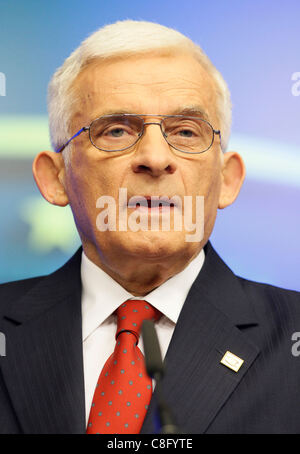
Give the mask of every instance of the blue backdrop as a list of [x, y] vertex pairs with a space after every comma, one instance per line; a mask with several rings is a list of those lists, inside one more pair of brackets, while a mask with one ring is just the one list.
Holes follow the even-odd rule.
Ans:
[[296, 0], [216, 0], [212, 2], [197, 0], [180, 1], [176, 0], [142, 2], [134, 0], [127, 2], [113, 0], [103, 1], [53, 0], [49, 2], [37, 0], [0, 0], [0, 249], [0, 282], [12, 280], [50, 272], [67, 259], [79, 244], [69, 208], [54, 207], [46, 203], [39, 194], [31, 175], [31, 161], [37, 152], [50, 147], [47, 126], [46, 97], [47, 84], [54, 71], [84, 38], [102, 25], [126, 18], [155, 21], [179, 30], [201, 45], [228, 82], [232, 94], [233, 108], [233, 127], [230, 148], [239, 151], [244, 158], [247, 168], [247, 178], [239, 197], [233, 206], [218, 212], [212, 243], [230, 267], [238, 274], [251, 279], [300, 290], [300, 243], [298, 238], [300, 219], [299, 207], [300, 185], [300, 140], [299, 133], [300, 87], [297, 83], [300, 70], [300, 43], [299, 32], [300, 2]]

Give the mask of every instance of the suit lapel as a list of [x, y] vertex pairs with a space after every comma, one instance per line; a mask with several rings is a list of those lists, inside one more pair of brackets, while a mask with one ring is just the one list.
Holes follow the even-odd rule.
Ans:
[[80, 249], [67, 264], [54, 273], [41, 279], [29, 292], [18, 301], [14, 302], [4, 318], [2, 331], [6, 334], [6, 354], [1, 367], [3, 376], [22, 431], [26, 433], [80, 433], [85, 431], [85, 415], [84, 392], [82, 346], [81, 289], [80, 271], [81, 249]]
[[[259, 352], [258, 348], [249, 341], [243, 329], [257, 324], [248, 300], [237, 278], [224, 263], [208, 243], [205, 248], [206, 257], [203, 267], [191, 289], [181, 312], [165, 359], [166, 373], [162, 386], [163, 394], [173, 413], [179, 428], [185, 433], [204, 433], [252, 364]], [[239, 371], [235, 372], [219, 362], [227, 350], [242, 358], [244, 362]], [[151, 433], [155, 432], [153, 424], [156, 401], [155, 391], [150, 407], [142, 429], [142, 433]]]

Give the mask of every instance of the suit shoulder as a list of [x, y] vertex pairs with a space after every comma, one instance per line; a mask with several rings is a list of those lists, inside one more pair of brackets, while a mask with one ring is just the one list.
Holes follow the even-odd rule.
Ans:
[[9, 282], [0, 284], [0, 308], [7, 305], [11, 301], [17, 299], [22, 296], [23, 296], [45, 277], [44, 275], [36, 277]]
[[0, 314], [5, 313], [6, 308], [12, 304], [19, 303], [28, 293], [28, 297], [36, 298], [36, 294], [38, 294], [40, 298], [49, 299], [49, 293], [59, 288], [61, 293], [65, 294], [69, 292], [70, 288], [74, 288], [75, 282], [79, 282], [80, 278], [80, 266], [81, 262], [82, 248], [79, 248], [70, 259], [59, 268], [53, 271], [52, 273], [35, 277], [0, 284]]
[[275, 296], [278, 295], [282, 297], [287, 298], [294, 299], [300, 301], [300, 292], [295, 290], [287, 289], [276, 286], [266, 283], [258, 282], [243, 278], [244, 277], [237, 276], [244, 289], [254, 292], [258, 292], [267, 294]]
[[238, 278], [245, 292], [250, 299], [252, 304], [257, 312], [266, 311], [267, 314], [269, 310], [271, 310], [282, 314], [287, 313], [293, 314], [300, 319], [300, 292], [275, 286], [270, 284], [252, 281], [238, 276]]

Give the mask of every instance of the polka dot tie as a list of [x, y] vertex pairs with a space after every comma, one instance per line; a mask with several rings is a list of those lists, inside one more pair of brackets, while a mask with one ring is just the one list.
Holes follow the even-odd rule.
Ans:
[[105, 363], [96, 386], [91, 408], [87, 429], [87, 434], [136, 434], [140, 432], [152, 395], [152, 381], [146, 372], [143, 355], [138, 346], [140, 331], [143, 320], [158, 320], [161, 313], [144, 300], [128, 300], [117, 309], [117, 322], [116, 345], [113, 353]]

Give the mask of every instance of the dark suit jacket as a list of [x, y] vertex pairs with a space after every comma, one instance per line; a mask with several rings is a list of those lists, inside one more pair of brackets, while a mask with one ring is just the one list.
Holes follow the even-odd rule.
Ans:
[[[165, 398], [172, 409], [178, 424], [184, 433], [300, 433], [300, 358], [292, 354], [292, 333], [300, 331], [300, 293], [254, 282], [235, 276], [220, 258], [208, 242], [205, 248], [206, 257], [203, 267], [189, 293], [176, 326], [165, 360], [167, 371], [163, 384]], [[81, 248], [62, 268], [47, 276], [0, 285], [0, 331], [6, 335], [6, 356], [0, 357], [0, 433], [85, 433], [85, 413], [81, 313], [81, 283], [80, 276]], [[227, 350], [242, 358], [245, 362], [237, 373], [219, 363]], [[153, 433], [153, 416], [155, 408], [155, 391], [141, 433]]]

